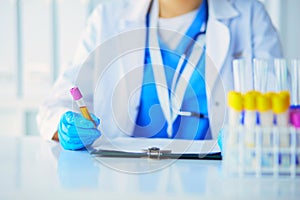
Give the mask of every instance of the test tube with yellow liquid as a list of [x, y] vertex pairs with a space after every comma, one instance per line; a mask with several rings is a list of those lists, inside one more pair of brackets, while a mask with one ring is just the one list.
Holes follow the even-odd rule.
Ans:
[[96, 128], [96, 125], [91, 116], [89, 111], [88, 110], [88, 109], [83, 99], [83, 97], [78, 87], [74, 87], [70, 89], [70, 92], [74, 100], [78, 106], [80, 110], [82, 115], [87, 119], [93, 122]]

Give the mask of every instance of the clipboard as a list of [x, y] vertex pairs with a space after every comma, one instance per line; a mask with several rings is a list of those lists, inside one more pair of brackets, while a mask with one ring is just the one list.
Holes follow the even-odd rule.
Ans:
[[99, 157], [131, 158], [138, 158], [161, 159], [193, 159], [216, 160], [222, 160], [221, 152], [218, 147], [216, 141], [210, 140], [194, 141], [175, 139], [160, 139], [138, 138], [122, 138], [118, 140], [104, 141], [99, 142], [95, 146], [90, 152], [92, 156]]

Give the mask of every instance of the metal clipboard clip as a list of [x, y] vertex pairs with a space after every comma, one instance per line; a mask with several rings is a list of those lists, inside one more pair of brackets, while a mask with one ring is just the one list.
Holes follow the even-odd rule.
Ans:
[[160, 159], [162, 155], [163, 156], [165, 154], [167, 154], [171, 153], [171, 150], [161, 150], [160, 148], [156, 147], [150, 147], [147, 149], [143, 149], [143, 151], [147, 153], [148, 158], [155, 159]]

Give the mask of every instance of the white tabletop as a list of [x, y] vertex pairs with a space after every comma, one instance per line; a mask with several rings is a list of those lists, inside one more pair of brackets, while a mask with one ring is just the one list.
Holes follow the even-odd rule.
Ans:
[[[300, 195], [300, 178], [293, 179], [285, 177], [275, 178], [266, 177], [260, 178], [251, 177], [243, 178], [225, 176], [222, 171], [222, 161], [202, 160], [160, 160], [124, 158], [102, 158], [98, 160], [92, 157], [85, 151], [64, 151], [57, 143], [45, 141], [38, 137], [23, 137], [15, 138], [1, 136], [0, 141], [0, 199], [67, 199], [142, 199], [198, 199], [202, 196], [206, 199], [230, 199], [235, 198], [240, 199], [267, 198], [298, 199]], [[131, 173], [135, 171], [144, 173]]]

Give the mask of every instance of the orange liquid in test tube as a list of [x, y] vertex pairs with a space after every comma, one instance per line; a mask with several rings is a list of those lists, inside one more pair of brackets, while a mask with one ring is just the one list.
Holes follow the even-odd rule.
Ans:
[[90, 114], [90, 112], [89, 112], [85, 103], [83, 100], [82, 95], [79, 89], [77, 88], [79, 87], [75, 87], [71, 89], [70, 92], [77, 104], [80, 109], [81, 113], [83, 116], [84, 117], [89, 120], [92, 121], [95, 127], [97, 126], [95, 122], [93, 120]]
[[86, 106], [82, 106], [81, 108], [80, 106], [80, 110], [83, 116], [87, 119], [93, 121], [91, 116]]

